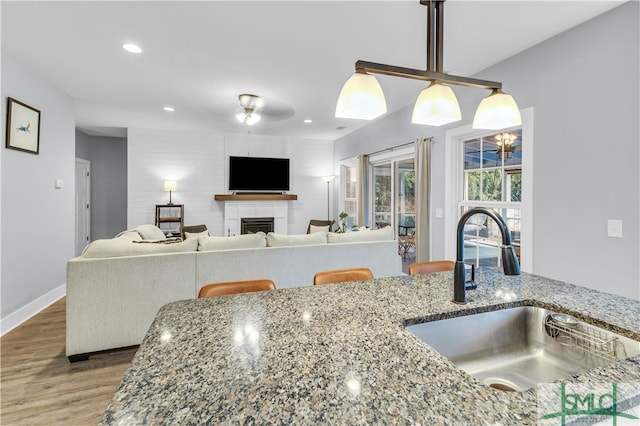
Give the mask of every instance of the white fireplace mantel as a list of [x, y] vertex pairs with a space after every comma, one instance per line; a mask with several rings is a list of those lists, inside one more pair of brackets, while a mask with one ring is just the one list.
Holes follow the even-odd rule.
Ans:
[[262, 194], [257, 195], [244, 194], [240, 195], [216, 195], [215, 199], [219, 201], [224, 201], [225, 205], [224, 212], [224, 232], [226, 236], [241, 235], [241, 218], [251, 218], [274, 217], [274, 233], [283, 234], [287, 234], [288, 214], [288, 201], [297, 199], [296, 195], [283, 195], [277, 194], [265, 196]]

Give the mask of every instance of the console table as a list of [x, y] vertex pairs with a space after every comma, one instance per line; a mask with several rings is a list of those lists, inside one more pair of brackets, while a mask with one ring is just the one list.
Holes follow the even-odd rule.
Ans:
[[155, 224], [167, 235], [180, 235], [184, 219], [184, 204], [163, 204], [161, 205], [156, 205], [155, 210]]

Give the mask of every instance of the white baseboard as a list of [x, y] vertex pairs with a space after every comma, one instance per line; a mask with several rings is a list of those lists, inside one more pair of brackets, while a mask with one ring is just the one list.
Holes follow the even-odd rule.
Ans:
[[24, 306], [13, 312], [0, 320], [0, 332], [2, 336], [24, 322], [41, 311], [66, 295], [66, 284], [63, 284]]

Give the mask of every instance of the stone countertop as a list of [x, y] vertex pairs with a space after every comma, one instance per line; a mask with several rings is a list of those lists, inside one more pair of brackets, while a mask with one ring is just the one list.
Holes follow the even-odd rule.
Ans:
[[[401, 277], [174, 302], [161, 308], [104, 415], [101, 425], [164, 424], [329, 424], [333, 425], [388, 424], [448, 425], [453, 424], [537, 424], [537, 389], [520, 392], [504, 392], [482, 385], [405, 329], [403, 324], [521, 305], [534, 305], [569, 314], [640, 341], [640, 302], [525, 273], [516, 277], [506, 277], [494, 269], [480, 268], [478, 289], [467, 292], [467, 305], [452, 303], [453, 272]], [[640, 357], [633, 357], [571, 377], [563, 382], [640, 382]]]

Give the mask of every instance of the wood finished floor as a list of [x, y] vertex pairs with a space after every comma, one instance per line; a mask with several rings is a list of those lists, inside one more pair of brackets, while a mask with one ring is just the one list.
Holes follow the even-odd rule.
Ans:
[[135, 353], [136, 348], [95, 355], [88, 360], [70, 364], [65, 354], [65, 299], [63, 298], [2, 337], [0, 341], [0, 425], [26, 425], [30, 426], [45, 425], [97, 425], [131, 361]]

